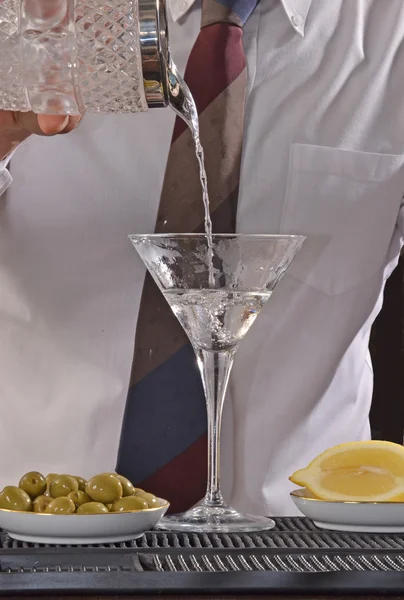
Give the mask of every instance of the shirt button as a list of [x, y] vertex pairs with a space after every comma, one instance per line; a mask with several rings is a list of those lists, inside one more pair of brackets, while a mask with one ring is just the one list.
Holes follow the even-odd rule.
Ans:
[[292, 15], [291, 17], [291, 21], [294, 27], [300, 27], [302, 23], [302, 19], [300, 16], [296, 15]]

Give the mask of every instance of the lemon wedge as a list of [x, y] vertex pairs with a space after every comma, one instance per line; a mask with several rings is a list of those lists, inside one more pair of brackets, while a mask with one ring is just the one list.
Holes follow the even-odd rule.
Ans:
[[341, 444], [330, 449], [321, 454], [311, 462], [307, 468], [296, 471], [290, 478], [293, 483], [306, 488], [316, 497], [323, 500], [336, 501], [383, 502], [404, 502], [404, 447], [398, 444], [381, 441], [367, 441]]

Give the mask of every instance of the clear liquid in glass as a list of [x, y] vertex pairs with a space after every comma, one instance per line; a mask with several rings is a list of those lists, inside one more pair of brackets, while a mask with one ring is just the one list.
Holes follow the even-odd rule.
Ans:
[[259, 292], [247, 292], [222, 289], [209, 289], [197, 290], [172, 289], [164, 291], [164, 295], [195, 348], [213, 352], [219, 352], [231, 350], [240, 343], [256, 319], [264, 304], [271, 295], [271, 291]]

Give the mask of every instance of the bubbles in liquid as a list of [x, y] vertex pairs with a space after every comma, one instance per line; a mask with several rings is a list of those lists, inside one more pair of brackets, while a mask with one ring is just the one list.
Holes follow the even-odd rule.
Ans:
[[230, 350], [240, 343], [254, 322], [265, 302], [269, 299], [271, 292], [254, 292], [234, 291], [223, 289], [215, 289], [195, 290], [171, 289], [164, 292], [166, 298], [175, 314], [195, 347], [208, 351], [223, 351]]

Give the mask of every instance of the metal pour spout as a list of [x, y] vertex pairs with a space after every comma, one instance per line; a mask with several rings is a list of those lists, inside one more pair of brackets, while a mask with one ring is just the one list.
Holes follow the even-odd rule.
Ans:
[[165, 0], [139, 0], [139, 12], [140, 42], [145, 93], [147, 104], [149, 108], [170, 106], [187, 124], [198, 138], [199, 129], [197, 109], [191, 93], [171, 57], [169, 49], [169, 39], [167, 21], [166, 4]]

